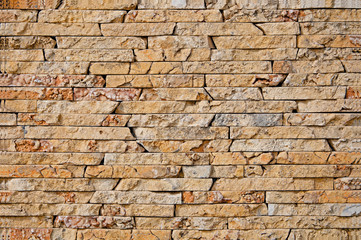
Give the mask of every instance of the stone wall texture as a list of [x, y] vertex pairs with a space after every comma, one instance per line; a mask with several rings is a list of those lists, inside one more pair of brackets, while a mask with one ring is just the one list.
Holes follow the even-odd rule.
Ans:
[[91, 240], [187, 240], [296, 239], [361, 240], [361, 0], [61, 0], [0, 0], [0, 240]]

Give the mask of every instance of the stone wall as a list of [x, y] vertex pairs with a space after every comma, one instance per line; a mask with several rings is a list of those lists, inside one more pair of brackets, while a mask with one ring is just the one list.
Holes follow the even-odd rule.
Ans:
[[151, 240], [184, 239], [210, 240], [263, 239], [360, 239], [361, 233], [361, 0], [148, 0], [0, 0], [0, 228], [1, 240], [30, 239], [86, 240], [91, 239]]

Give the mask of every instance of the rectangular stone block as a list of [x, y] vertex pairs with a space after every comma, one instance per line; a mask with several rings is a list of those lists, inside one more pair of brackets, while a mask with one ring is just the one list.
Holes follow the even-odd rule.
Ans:
[[95, 49], [145, 49], [147, 44], [147, 40], [143, 38], [139, 37], [57, 37], [57, 42], [58, 48], [67, 49], [67, 48], [78, 49], [84, 49], [88, 48]]
[[203, 9], [205, 8], [204, 3], [204, 1], [200, 0], [189, 1], [183, 0], [155, 0], [157, 1], [151, 0], [140, 0], [139, 5], [138, 4], [139, 9]]
[[135, 101], [139, 99], [141, 91], [141, 89], [127, 88], [78, 88], [74, 89], [74, 100], [79, 101], [90, 101], [94, 100], [103, 101]]
[[69, 49], [48, 49], [43, 51], [45, 52], [45, 57], [47, 61], [62, 62], [66, 62], [71, 61], [69, 62], [88, 61], [97, 61], [101, 62], [105, 61], [128, 62], [134, 62], [134, 56], [132, 50], [103, 50], [83, 49], [79, 50]]
[[80, 101], [76, 102], [64, 101], [37, 101], [37, 111], [40, 113], [63, 113], [76, 114], [107, 113], [112, 113], [120, 103], [107, 101], [106, 102], [88, 101]]
[[7, 124], [7, 126], [16, 125], [16, 114], [0, 114], [0, 121], [2, 126], [6, 126]]
[[107, 0], [100, 3], [101, 2], [96, 2], [89, 0], [85, 0], [80, 1], [67, 1], [62, 5], [62, 9], [78, 9], [82, 10], [95, 9], [93, 10], [102, 9], [122, 10], [126, 10], [135, 9], [137, 5], [137, 0], [121, 0], [123, 1], [115, 0]]
[[101, 31], [102, 35], [107, 36], [148, 36], [167, 35], [171, 35], [175, 27], [175, 23], [111, 23], [107, 24], [101, 24]]
[[291, 60], [296, 59], [297, 51], [296, 49], [288, 48], [277, 48], [275, 49], [261, 49], [251, 50], [247, 49], [243, 50], [237, 49], [232, 49], [212, 50], [211, 59], [215, 61], [252, 61], [275, 60]]
[[227, 218], [209, 217], [184, 217], [162, 218], [153, 218], [137, 217], [136, 220], [137, 227], [140, 229], [160, 229], [164, 230], [169, 229], [169, 230], [182, 229], [191, 229], [208, 230], [212, 230], [227, 229]]
[[40, 50], [5, 50], [1, 52], [3, 53], [6, 58], [7, 61], [16, 61], [25, 62], [40, 61], [44, 61], [44, 59], [43, 52]]
[[36, 22], [37, 16], [37, 11], [32, 10], [28, 11], [22, 10], [12, 10], [14, 9], [4, 10], [3, 9], [1, 10], [2, 14], [0, 17], [0, 22], [6, 23], [13, 22]]
[[275, 126], [282, 125], [282, 115], [278, 114], [254, 114], [250, 115], [246, 114], [216, 114], [215, 118], [212, 124], [214, 126], [258, 126], [262, 127], [269, 126]]
[[318, 60], [320, 61], [275, 61], [273, 67], [273, 72], [276, 73], [329, 73], [333, 73], [344, 72], [345, 70], [340, 60], [336, 60], [322, 61]]
[[206, 36], [159, 36], [157, 37], [149, 37], [148, 40], [148, 47], [151, 49], [180, 49], [184, 48], [188, 49], [195, 48], [211, 48], [211, 44], [210, 39]]
[[164, 179], [122, 179], [117, 186], [115, 190], [123, 191], [127, 191], [131, 190], [140, 191], [170, 192], [179, 191], [206, 191], [211, 189], [212, 183], [212, 179], [196, 179], [174, 178], [168, 178]]
[[264, 202], [265, 196], [264, 192], [248, 191], [215, 191], [201, 192], [195, 191], [197, 192], [184, 192], [182, 195], [183, 202], [186, 204], [211, 204], [218, 203], [216, 204], [225, 203], [260, 203]]
[[58, 127], [53, 127], [49, 126], [49, 127], [43, 126], [45, 127], [37, 126], [25, 126], [26, 131], [25, 138], [40, 138], [63, 139], [125, 139], [130, 140], [134, 139], [129, 129], [130, 128], [104, 127], [62, 127], [64, 126]]
[[175, 30], [175, 35], [190, 35], [201, 36], [205, 35], [210, 36], [235, 35], [263, 35], [262, 31], [254, 25], [249, 23], [177, 23], [177, 26]]
[[263, 49], [270, 48], [268, 49], [281, 48], [292, 48], [296, 47], [296, 36], [235, 36], [237, 37], [232, 36], [226, 37], [221, 36], [219, 37], [214, 37], [212, 38], [217, 49]]
[[90, 63], [84, 62], [7, 62], [5, 66], [6, 66], [5, 72], [11, 74], [53, 74], [51, 75], [58, 74], [62, 75], [65, 74], [86, 74]]
[[182, 199], [180, 193], [163, 193], [143, 191], [96, 191], [92, 197], [89, 203], [100, 203], [105, 204], [103, 203], [116, 204], [180, 204]]
[[3, 87], [0, 94], [0, 98], [4, 99], [21, 100], [73, 100], [73, 94], [72, 89], [68, 88], [31, 88], [13, 87], [7, 88]]
[[327, 112], [356, 112], [360, 111], [361, 107], [361, 106], [360, 102], [356, 99], [339, 99], [335, 100], [311, 100], [299, 102], [298, 105], [299, 112], [317, 112], [315, 113], [322, 112], [320, 113]]
[[267, 215], [267, 206], [264, 204], [213, 204], [211, 205], [176, 205], [175, 212], [176, 216], [191, 217], [195, 216], [206, 217], [239, 217]]
[[98, 24], [84, 23], [62, 23], [58, 24], [50, 23], [8, 23], [0, 25], [0, 36], [46, 36], [50, 35], [57, 36], [75, 36], [80, 34], [86, 36], [100, 36], [101, 34]]
[[237, 74], [260, 73], [272, 73], [270, 61], [243, 61], [235, 62], [237, 61], [232, 62], [220, 61], [211, 61], [209, 62], [183, 62], [182, 64], [184, 73], [195, 73], [204, 74], [209, 73], [213, 74], [218, 73], [228, 73], [226, 74], [233, 73]]
[[214, 116], [213, 114], [176, 114], [172, 115], [168, 114], [150, 114], [146, 115], [132, 115], [127, 125], [130, 127], [188, 127], [186, 126], [193, 127], [208, 127], [212, 120]]
[[299, 24], [295, 22], [282, 22], [278, 23], [268, 23], [256, 24], [256, 26], [262, 30], [265, 34], [266, 35], [296, 35], [300, 34], [300, 31]]
[[125, 14], [128, 12], [124, 11], [114, 11], [102, 10], [98, 11], [84, 10], [43, 10], [39, 12], [38, 22], [53, 23], [108, 23], [123, 22]]

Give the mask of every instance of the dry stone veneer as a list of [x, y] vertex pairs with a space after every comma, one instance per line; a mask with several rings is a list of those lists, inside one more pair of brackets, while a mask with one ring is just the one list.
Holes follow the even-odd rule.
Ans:
[[83, 0], [0, 0], [0, 240], [15, 240], [29, 239], [58, 240], [119, 239], [123, 240], [240, 239], [361, 239], [361, 1], [353, 0]]

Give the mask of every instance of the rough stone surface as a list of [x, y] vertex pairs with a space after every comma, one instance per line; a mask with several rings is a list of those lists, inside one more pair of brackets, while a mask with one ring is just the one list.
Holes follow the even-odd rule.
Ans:
[[359, 240], [361, 234], [361, 2], [356, 0], [44, 0], [0, 0], [0, 240], [239, 240], [243, 239], [282, 240]]

